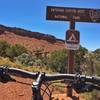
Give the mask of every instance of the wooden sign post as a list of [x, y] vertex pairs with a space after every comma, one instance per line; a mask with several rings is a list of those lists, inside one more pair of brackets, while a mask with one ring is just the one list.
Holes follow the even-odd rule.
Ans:
[[[72, 50], [68, 50], [68, 64], [67, 73], [73, 73], [74, 67], [74, 51]], [[72, 97], [72, 87], [70, 83], [69, 83], [67, 87], [67, 96]], [[70, 29], [76, 30], [75, 29], [75, 21], [73, 20], [71, 21], [70, 22]]]
[[[69, 73], [73, 73], [74, 67], [74, 51], [72, 50], [68, 50], [68, 65], [67, 72]], [[73, 20], [74, 21], [70, 21], [70, 29], [76, 30], [75, 29], [75, 21]]]
[[[78, 49], [79, 45], [79, 32], [75, 31], [75, 22], [87, 22], [96, 23], [100, 23], [100, 9], [94, 9], [78, 8], [64, 7], [48, 6], [47, 7], [47, 11], [46, 15], [47, 13], [46, 18], [48, 20], [63, 21], [70, 21], [70, 29], [68, 33], [69, 35], [72, 31], [71, 35], [72, 34], [70, 38], [67, 40], [66, 41], [66, 45], [68, 49], [68, 65], [67, 72], [69, 73], [73, 73], [74, 69], [74, 53], [73, 48], [74, 50]], [[68, 96], [72, 97], [72, 89], [69, 83], [68, 89], [68, 93], [67, 91]], [[75, 37], [75, 33], [74, 35], [73, 32], [76, 32], [77, 34]]]

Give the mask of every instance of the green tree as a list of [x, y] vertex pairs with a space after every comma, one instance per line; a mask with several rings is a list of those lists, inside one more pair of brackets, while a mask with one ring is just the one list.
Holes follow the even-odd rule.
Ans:
[[67, 66], [67, 50], [65, 49], [61, 50], [52, 52], [48, 60], [48, 62], [47, 66], [51, 68], [53, 70], [58, 72], [65, 73], [67, 70], [66, 66], [67, 68], [66, 64]]

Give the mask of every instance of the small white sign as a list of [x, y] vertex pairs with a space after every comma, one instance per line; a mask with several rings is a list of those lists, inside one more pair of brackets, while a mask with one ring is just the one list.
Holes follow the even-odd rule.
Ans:
[[78, 50], [79, 49], [79, 45], [75, 44], [66, 44], [67, 49], [70, 50]]

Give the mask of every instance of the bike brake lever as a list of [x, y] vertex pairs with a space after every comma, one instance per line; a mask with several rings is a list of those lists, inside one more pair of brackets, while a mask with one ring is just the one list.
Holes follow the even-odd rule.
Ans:
[[6, 64], [5, 66], [1, 66], [0, 69], [0, 81], [4, 83], [7, 83], [9, 81], [17, 81], [11, 77], [7, 72], [8, 72], [8, 66]]

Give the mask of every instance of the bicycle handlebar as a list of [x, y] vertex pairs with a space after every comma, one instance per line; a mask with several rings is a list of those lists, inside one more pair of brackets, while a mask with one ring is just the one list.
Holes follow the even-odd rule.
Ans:
[[[33, 93], [32, 97], [33, 99], [31, 100], [43, 100], [43, 96], [41, 96], [41, 92], [40, 91], [42, 83], [43, 82], [53, 81], [60, 80], [69, 80], [71, 85], [73, 89], [75, 89], [77, 93], [88, 92], [93, 91], [91, 90], [95, 89], [100, 91], [100, 77], [92, 76], [88, 76], [77, 74], [47, 74], [38, 72], [36, 73], [31, 72], [16, 68], [8, 68], [8, 66], [1, 66], [0, 69], [0, 79], [1, 79], [0, 81], [4, 82], [8, 82], [10, 78], [11, 79], [13, 78], [9, 77], [9, 73], [11, 75], [20, 76], [26, 78], [37, 79], [35, 80], [37, 81], [33, 82], [32, 87], [32, 93]], [[51, 93], [50, 96], [49, 98], [51, 98]]]
[[38, 73], [35, 73], [27, 71], [21, 69], [13, 68], [7, 68], [7, 73], [18, 76], [20, 76], [28, 78], [36, 79], [38, 75]]
[[[45, 74], [43, 80], [44, 81], [52, 81], [65, 79], [70, 80], [74, 80], [75, 76], [76, 76], [76, 78], [84, 79], [86, 82], [89, 82], [100, 85], [100, 77], [92, 76], [87, 76], [83, 75], [77, 76], [75, 75], [77, 74]], [[7, 73], [18, 76], [29, 78], [36, 79], [37, 78], [39, 74], [42, 74], [38, 72], [36, 73], [31, 72], [16, 68], [6, 68], [0, 67], [0, 73], [3, 73], [1, 74], [6, 73]]]

